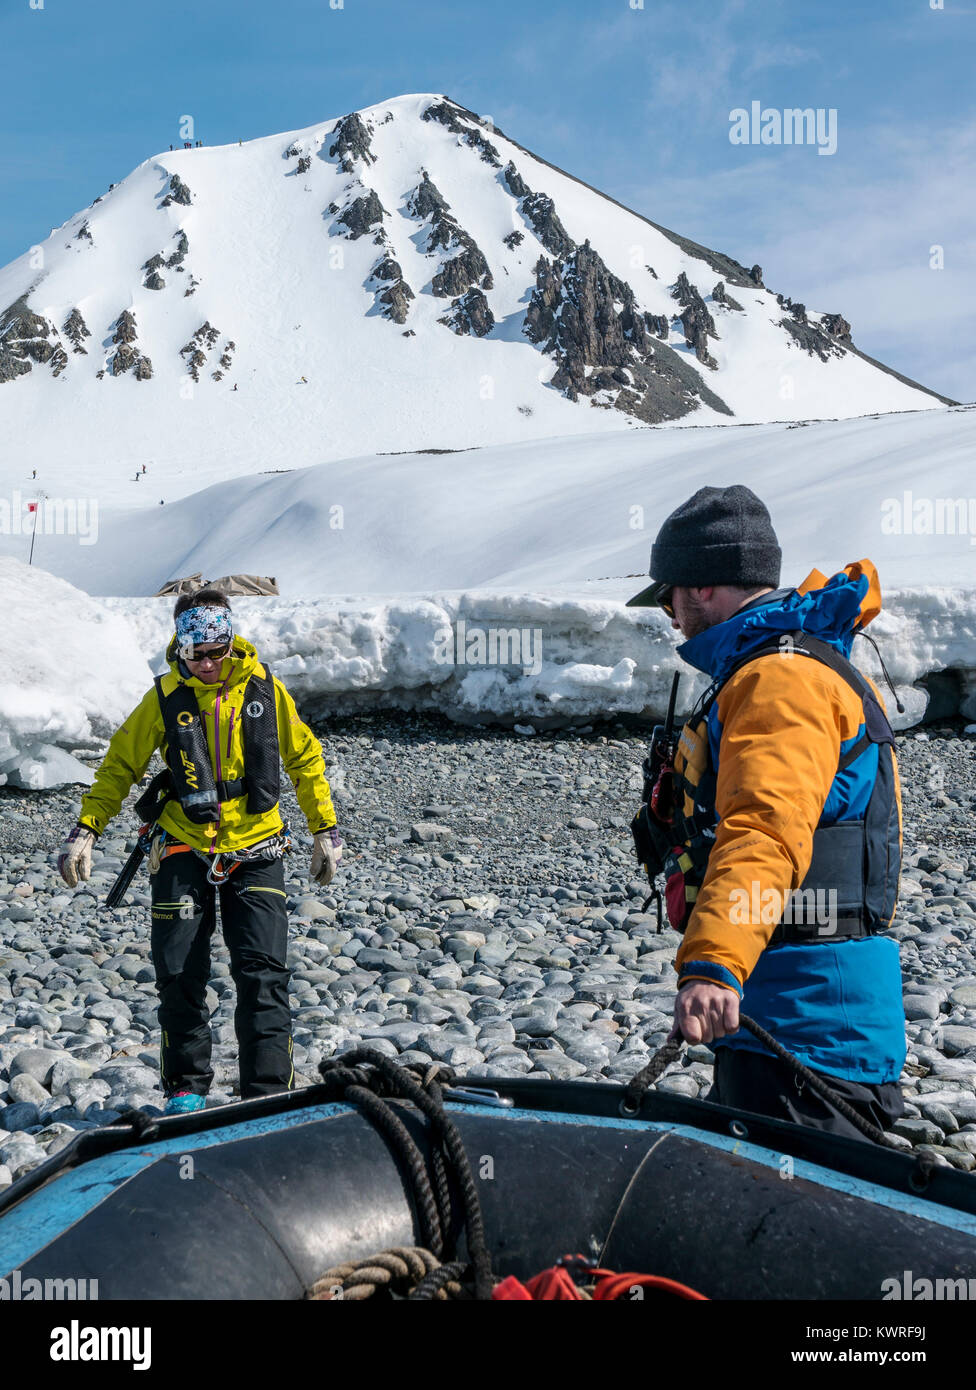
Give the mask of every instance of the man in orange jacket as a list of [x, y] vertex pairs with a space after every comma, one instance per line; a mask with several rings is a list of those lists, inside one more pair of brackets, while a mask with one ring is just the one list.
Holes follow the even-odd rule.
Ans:
[[675, 961], [679, 979], [674, 1035], [715, 1046], [715, 1079], [709, 1100], [862, 1138], [860, 1131], [738, 1026], [741, 1008], [871, 1122], [886, 1130], [905, 1110], [898, 1083], [906, 1052], [898, 946], [883, 934], [893, 920], [900, 868], [901, 804], [893, 735], [875, 689], [848, 661], [853, 638], [880, 610], [880, 588], [869, 560], [849, 565], [830, 580], [815, 570], [798, 589], [779, 589], [781, 552], [766, 508], [748, 487], [703, 488], [666, 519], [651, 551], [651, 585], [629, 602], [633, 606], [661, 606], [687, 640], [677, 650], [683, 659], [708, 674], [713, 682], [681, 733], [672, 772], [673, 817], [648, 819], [666, 881], [669, 919], [685, 935]]

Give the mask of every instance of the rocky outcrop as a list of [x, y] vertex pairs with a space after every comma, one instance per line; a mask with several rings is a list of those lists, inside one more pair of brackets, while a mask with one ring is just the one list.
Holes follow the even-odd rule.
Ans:
[[748, 272], [748, 278], [751, 283], [758, 287], [763, 287], [763, 274], [761, 266], [754, 264]]
[[179, 176], [174, 174], [170, 179], [169, 188], [169, 193], [161, 200], [160, 207], [165, 208], [175, 204], [191, 206], [191, 194], [187, 185], [183, 183]]
[[[214, 348], [220, 336], [220, 332], [206, 320], [194, 333], [186, 345], [180, 350], [180, 354], [184, 359], [188, 373], [195, 382], [199, 382], [201, 370], [207, 365], [209, 352]], [[227, 370], [232, 364], [231, 355], [235, 348], [233, 341], [228, 341], [219, 360], [222, 369]], [[215, 371], [212, 375], [219, 381], [222, 374]]]
[[533, 193], [510, 160], [504, 171], [505, 181], [510, 191], [519, 201], [520, 211], [532, 227], [541, 244], [555, 257], [564, 258], [572, 254], [576, 244], [565, 230], [556, 212], [553, 200], [548, 195]]
[[685, 272], [681, 272], [671, 291], [672, 296], [682, 307], [680, 318], [688, 346], [693, 347], [699, 361], [713, 369], [717, 368], [717, 364], [708, 351], [707, 341], [709, 337], [717, 338], [714, 321], [696, 287], [690, 283]]
[[62, 331], [72, 346], [72, 351], [77, 354], [87, 355], [87, 350], [83, 344], [83, 338], [92, 337], [84, 319], [77, 307], [74, 307], [66, 319]]
[[430, 228], [425, 249], [429, 255], [437, 246], [447, 248], [460, 230], [446, 200], [424, 169], [420, 183], [406, 199], [406, 208], [409, 215], [419, 221], [430, 219]]
[[825, 363], [832, 357], [844, 357], [845, 350], [840, 344], [825, 333], [818, 327], [808, 322], [804, 313], [802, 320], [796, 317], [780, 319], [780, 326], [786, 329], [796, 343], [812, 356], [816, 356]]
[[348, 174], [353, 174], [357, 160], [361, 160], [367, 165], [377, 161], [370, 148], [371, 132], [363, 121], [358, 112], [353, 112], [338, 121], [332, 133], [333, 141], [329, 149], [330, 158], [338, 157], [341, 169]]
[[421, 182], [409, 196], [406, 203], [408, 214], [419, 220], [429, 220], [429, 229], [425, 251], [429, 255], [440, 249], [449, 250], [457, 246], [460, 250], [458, 255], [444, 262], [432, 281], [432, 293], [438, 297], [454, 298], [462, 296], [471, 286], [490, 291], [493, 286], [493, 279], [486, 258], [469, 234], [460, 227], [453, 215], [447, 202], [424, 170]]
[[311, 167], [311, 156], [303, 156], [299, 158], [297, 166], [297, 174], [301, 175], [306, 173]]
[[724, 282], [719, 281], [714, 288], [711, 296], [714, 302], [721, 304], [732, 311], [744, 312], [742, 305], [737, 302], [727, 291]]
[[449, 327], [460, 336], [471, 335], [481, 338], [489, 335], [495, 324], [495, 320], [484, 294], [477, 287], [471, 287], [465, 294], [453, 300], [450, 313], [437, 321]]
[[76, 235], [77, 240], [86, 240], [91, 244], [93, 244], [93, 239], [87, 219], [82, 225]]
[[732, 414], [723, 401], [706, 387], [697, 373], [670, 348], [650, 336], [648, 317], [637, 305], [632, 288], [612, 274], [587, 240], [564, 261], [551, 262], [542, 256], [536, 266], [536, 285], [526, 315], [524, 334], [557, 362], [550, 384], [573, 401], [587, 396], [593, 404], [617, 409], [650, 423], [679, 418], [704, 403], [725, 414]]
[[130, 310], [124, 310], [115, 322], [112, 341], [116, 346], [116, 350], [109, 360], [108, 365], [112, 375], [118, 377], [132, 369], [137, 380], [149, 380], [152, 376], [151, 360], [143, 356], [139, 350], [137, 338], [137, 323], [134, 313]]
[[30, 309], [24, 293], [0, 315], [0, 383], [11, 381], [32, 371], [32, 363], [50, 366], [53, 376], [58, 376], [67, 364], [68, 358], [55, 325]]
[[493, 145], [480, 128], [480, 118], [449, 101], [444, 101], [433, 104], [425, 110], [422, 117], [424, 121], [437, 121], [462, 138], [464, 143], [478, 150], [483, 161], [494, 167], [501, 167], [498, 149]]
[[646, 311], [644, 317], [645, 323], [649, 331], [660, 339], [665, 340], [669, 337], [670, 327], [670, 321], [666, 315], [654, 315]]
[[490, 290], [493, 286], [493, 279], [485, 257], [472, 239], [462, 232], [461, 236], [463, 249], [460, 254], [444, 262], [440, 270], [433, 278], [431, 288], [434, 296], [449, 298], [461, 295], [471, 286]]
[[375, 294], [375, 302], [384, 316], [401, 325], [406, 321], [410, 301], [416, 297], [404, 278], [401, 267], [397, 261], [388, 256], [377, 263], [373, 270], [370, 278], [383, 286]]
[[504, 244], [513, 250], [519, 246], [524, 240], [524, 234], [520, 231], [514, 230], [502, 239]]
[[827, 333], [839, 341], [850, 343], [852, 339], [852, 325], [840, 314], [828, 314], [823, 315], [820, 326]]
[[166, 282], [158, 272], [166, 263], [164, 257], [157, 253], [146, 262], [142, 268], [146, 273], [143, 283], [145, 288], [153, 290], [163, 290]]
[[334, 214], [339, 213], [337, 221], [348, 229], [347, 233], [348, 239], [355, 240], [370, 233], [377, 223], [381, 223], [386, 213], [375, 191], [371, 189], [367, 194], [357, 197], [340, 213], [337, 205], [331, 204], [329, 210]]
[[189, 248], [188, 238], [181, 228], [174, 238], [176, 242], [176, 248], [165, 262], [166, 267], [171, 268], [175, 268], [181, 265], [187, 255]]

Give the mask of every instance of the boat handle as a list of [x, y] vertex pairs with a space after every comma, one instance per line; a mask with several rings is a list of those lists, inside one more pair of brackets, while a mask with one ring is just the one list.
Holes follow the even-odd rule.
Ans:
[[514, 1100], [510, 1097], [503, 1097], [495, 1090], [459, 1086], [461, 1087], [445, 1087], [442, 1094], [445, 1100], [468, 1104], [482, 1105], [500, 1108], [510, 1108], [514, 1106]]

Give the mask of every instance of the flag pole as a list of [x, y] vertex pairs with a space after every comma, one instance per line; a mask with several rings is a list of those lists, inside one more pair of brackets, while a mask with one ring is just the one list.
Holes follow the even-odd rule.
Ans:
[[28, 504], [30, 509], [34, 514], [34, 524], [32, 532], [29, 559], [29, 564], [31, 566], [34, 549], [34, 543], [36, 535], [36, 528], [38, 508], [37, 501]]

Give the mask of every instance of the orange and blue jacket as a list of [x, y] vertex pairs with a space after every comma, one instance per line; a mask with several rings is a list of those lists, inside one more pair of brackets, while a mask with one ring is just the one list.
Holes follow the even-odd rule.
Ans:
[[[855, 627], [864, 627], [882, 608], [875, 566], [866, 560], [849, 565], [829, 581], [816, 569], [797, 590], [781, 590], [760, 597], [725, 621], [679, 645], [678, 654], [721, 686], [707, 719], [708, 753], [715, 772], [715, 839], [676, 962], [680, 985], [702, 979], [736, 991], [746, 1012], [812, 1069], [867, 1084], [896, 1081], [906, 1056], [900, 963], [897, 942], [880, 934], [844, 940], [768, 944], [778, 918], [765, 913], [733, 913], [730, 903], [767, 901], [762, 895], [774, 889], [773, 900], [783, 904], [808, 874], [815, 828], [863, 817], [878, 773], [879, 745], [872, 743], [842, 772], [839, 760], [865, 733], [863, 701], [835, 671], [819, 662], [762, 657], [725, 676], [741, 658], [776, 634], [802, 629], [849, 657]], [[766, 1052], [752, 1036], [741, 1030], [715, 1045]], [[897, 835], [901, 830], [901, 802], [896, 769]]]
[[[242, 709], [249, 676], [266, 672], [252, 644], [236, 636], [229, 656], [222, 661], [221, 680], [211, 686], [190, 675], [177, 658], [175, 634], [167, 651], [170, 669], [162, 678], [162, 694], [169, 694], [177, 684], [184, 684], [195, 692], [215, 780], [234, 780], [245, 775]], [[167, 742], [159, 700], [154, 684], [112, 738], [92, 786], [82, 799], [78, 821], [100, 834], [119, 811], [132, 786], [141, 780], [156, 749], [165, 757]], [[313, 833], [337, 824], [320, 742], [298, 715], [293, 699], [279, 679], [274, 677], [277, 734], [281, 760], [294, 786], [299, 805]], [[247, 795], [222, 803], [219, 820], [201, 825], [188, 820], [176, 798], [167, 801], [157, 822], [175, 840], [215, 855], [256, 844], [283, 829], [279, 805], [257, 815], [247, 813]]]

